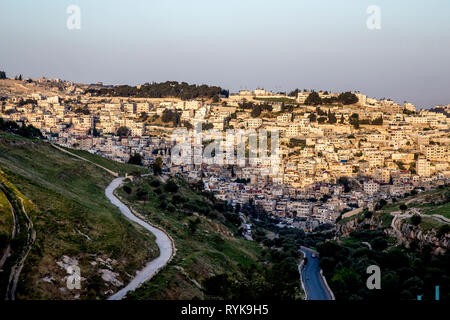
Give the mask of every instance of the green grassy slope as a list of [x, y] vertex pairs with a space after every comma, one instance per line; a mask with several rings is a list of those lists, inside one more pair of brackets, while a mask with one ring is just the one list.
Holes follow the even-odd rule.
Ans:
[[393, 204], [387, 206], [382, 209], [386, 212], [399, 211], [400, 209], [400, 205], [405, 204], [410, 208], [414, 208], [418, 209], [421, 213], [426, 214], [438, 214], [448, 218], [450, 218], [450, 186], [442, 186], [437, 189], [425, 192], [410, 196], [404, 199], [402, 199]]
[[124, 176], [126, 174], [134, 174], [138, 173], [143, 174], [148, 173], [148, 170], [142, 167], [134, 165], [126, 164], [110, 160], [105, 158], [98, 155], [95, 155], [83, 150], [79, 150], [67, 148], [63, 148], [75, 154], [93, 162], [110, 170], [119, 173], [120, 176]]
[[[413, 208], [418, 210], [422, 214], [429, 215], [436, 214], [441, 215], [447, 218], [450, 218], [450, 186], [442, 186], [437, 189], [409, 196], [404, 198], [398, 199], [395, 202], [384, 205], [381, 209], [373, 213], [373, 215], [377, 221], [382, 221], [383, 227], [390, 227], [393, 217], [390, 213], [401, 213], [401, 206], [406, 204], [406, 208]], [[366, 210], [355, 216], [342, 219], [341, 224], [356, 219], [361, 222], [364, 219]], [[424, 229], [429, 229], [430, 224], [424, 226]], [[435, 227], [443, 224], [434, 223]], [[428, 221], [431, 219], [424, 219], [424, 221]]]
[[13, 223], [14, 223], [10, 205], [4, 193], [0, 189], [0, 259], [2, 256], [3, 250], [6, 249], [9, 240], [13, 229]]
[[[59, 151], [44, 142], [21, 138], [0, 132], [0, 179], [16, 189], [26, 200], [26, 211], [33, 221], [36, 232], [36, 240], [22, 270], [17, 291], [17, 299], [72, 299], [76, 297], [93, 299], [106, 297], [119, 288], [101, 279], [103, 269], [110, 269], [117, 274], [116, 279], [126, 284], [136, 270], [142, 267], [145, 263], [158, 255], [158, 249], [151, 234], [126, 220], [104, 195], [104, 189], [111, 181], [113, 177], [100, 168]], [[78, 260], [82, 278], [82, 290], [68, 290], [65, 283], [66, 270], [56, 263], [63, 261], [63, 255]], [[102, 163], [112, 168], [117, 165], [111, 161], [102, 159]], [[121, 165], [124, 170], [135, 170], [137, 168]]]

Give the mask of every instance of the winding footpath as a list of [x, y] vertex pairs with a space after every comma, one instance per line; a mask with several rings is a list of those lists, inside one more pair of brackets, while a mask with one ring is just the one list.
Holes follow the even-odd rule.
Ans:
[[[133, 291], [145, 282], [149, 280], [158, 273], [161, 269], [167, 265], [170, 260], [174, 257], [176, 251], [173, 239], [162, 229], [151, 225], [138, 217], [124, 204], [114, 195], [114, 191], [119, 187], [126, 178], [127, 177], [118, 177], [119, 174], [102, 166], [51, 143], [53, 147], [65, 153], [92, 164], [106, 171], [117, 178], [112, 181], [105, 191], [106, 196], [112, 204], [119, 208], [121, 213], [130, 220], [138, 224], [153, 234], [156, 239], [155, 241], [159, 249], [160, 255], [155, 259], [147, 263], [143, 269], [139, 271], [137, 271], [135, 276], [130, 283], [116, 293], [109, 297], [108, 300], [120, 300], [126, 296], [129, 292]], [[142, 175], [143, 176], [147, 176], [150, 174]]]
[[108, 298], [108, 300], [119, 300], [126, 296], [128, 292], [133, 291], [143, 283], [149, 280], [161, 270], [171, 259], [175, 253], [175, 249], [173, 241], [167, 233], [160, 229], [153, 226], [134, 215], [128, 207], [124, 204], [114, 195], [114, 191], [120, 186], [125, 178], [121, 177], [113, 180], [104, 192], [111, 203], [118, 207], [122, 214], [132, 221], [140, 225], [153, 234], [156, 238], [156, 244], [158, 245], [160, 253], [159, 257], [147, 263], [145, 267], [142, 270], [138, 271], [136, 275], [127, 286]]

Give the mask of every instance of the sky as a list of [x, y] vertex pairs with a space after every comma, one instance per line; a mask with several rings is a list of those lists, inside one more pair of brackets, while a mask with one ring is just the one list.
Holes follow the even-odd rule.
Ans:
[[[200, 84], [218, 85], [233, 92], [243, 89], [263, 88], [275, 91], [289, 91], [295, 88], [336, 91], [359, 91], [375, 98], [389, 98], [400, 103], [407, 101], [423, 107], [450, 103], [450, 0], [232, 0], [222, 1], [214, 0], [0, 0], [0, 68], [10, 77], [20, 74], [34, 78], [42, 76], [86, 83], [101, 81], [107, 84], [135, 84], [172, 80]], [[369, 17], [367, 7], [377, 5], [380, 9], [380, 30], [370, 30], [365, 23]], [[70, 15], [66, 10], [71, 4], [80, 7], [80, 29], [69, 30], [66, 23]]]

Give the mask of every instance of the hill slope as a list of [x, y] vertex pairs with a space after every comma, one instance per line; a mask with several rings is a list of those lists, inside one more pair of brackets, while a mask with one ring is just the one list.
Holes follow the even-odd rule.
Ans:
[[173, 238], [178, 252], [173, 260], [150, 281], [129, 295], [129, 299], [252, 299], [262, 298], [283, 299], [295, 299], [300, 297], [300, 286], [296, 260], [279, 255], [278, 250], [266, 248], [257, 242], [245, 240], [238, 230], [242, 222], [238, 214], [210, 194], [188, 184], [180, 178], [161, 179], [153, 176], [129, 180], [117, 193], [123, 202], [127, 204], [149, 221], [164, 228]]
[[[0, 220], [1, 254], [10, 241], [13, 223], [9, 202], [16, 201], [24, 203], [25, 212], [31, 219], [36, 238], [25, 260], [17, 286], [16, 299], [44, 299], [103, 298], [116, 291], [130, 280], [131, 276], [147, 262], [158, 255], [158, 249], [154, 243], [153, 236], [140, 227], [129, 222], [120, 213], [107, 199], [104, 194], [105, 187], [112, 181], [113, 177], [100, 168], [59, 151], [44, 142], [23, 138], [0, 132], [0, 183], [2, 187], [0, 194]], [[12, 268], [19, 259], [24, 245], [19, 242], [15, 246], [11, 256], [7, 258], [3, 270], [0, 274], [0, 294], [4, 294], [7, 289], [4, 284], [8, 283]], [[69, 290], [66, 285], [67, 267], [76, 263], [81, 269], [81, 290]], [[119, 169], [132, 172], [138, 169], [133, 166], [120, 165]], [[118, 167], [116, 163], [102, 158], [101, 162], [113, 168]], [[25, 231], [25, 221], [19, 221], [22, 231]]]
[[[442, 300], [450, 300], [450, 228], [448, 220], [448, 206], [450, 199], [450, 186], [443, 186], [438, 189], [399, 199], [390, 204], [380, 201], [375, 212], [365, 210], [358, 214], [341, 220], [337, 226], [337, 241], [330, 241], [319, 245], [320, 264], [338, 300], [369, 300], [373, 299], [382, 300], [414, 300], [420, 294], [424, 300], [433, 300], [435, 286], [440, 286]], [[371, 265], [378, 265], [381, 270], [381, 290], [368, 290], [366, 286], [367, 273], [366, 268]]]

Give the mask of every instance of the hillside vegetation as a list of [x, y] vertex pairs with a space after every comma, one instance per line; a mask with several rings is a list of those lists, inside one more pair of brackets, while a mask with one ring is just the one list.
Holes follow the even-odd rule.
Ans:
[[163, 179], [153, 176], [128, 181], [118, 192], [119, 197], [150, 221], [164, 228], [174, 239], [177, 251], [175, 258], [150, 281], [129, 295], [128, 299], [255, 299], [259, 298], [286, 299], [298, 299], [300, 295], [299, 275], [297, 268], [298, 261], [276, 250], [270, 250], [257, 242], [245, 240], [238, 230], [242, 223], [238, 214], [232, 209], [209, 193], [201, 191], [201, 187], [188, 185], [184, 180], [177, 178]]
[[[33, 222], [36, 238], [27, 256], [20, 274], [16, 295], [16, 299], [87, 299], [104, 298], [115, 292], [130, 280], [135, 271], [140, 269], [146, 262], [158, 256], [158, 249], [151, 234], [124, 218], [117, 208], [110, 203], [103, 193], [106, 187], [114, 178], [102, 169], [57, 150], [47, 143], [0, 132], [0, 180], [3, 188], [0, 194], [0, 231], [2, 252], [10, 239], [12, 227], [12, 217], [9, 205], [5, 199], [5, 193], [9, 194], [10, 201], [15, 198], [19, 204], [23, 200], [25, 212]], [[81, 270], [81, 290], [69, 290], [66, 285], [67, 265], [78, 265]], [[117, 169], [117, 163], [101, 158], [103, 165]], [[15, 263], [14, 253], [20, 251], [20, 246], [16, 246], [12, 256], [6, 260], [10, 265]], [[120, 165], [120, 169], [131, 172], [136, 171], [136, 167], [132, 166]], [[0, 277], [8, 277], [9, 269], [4, 269]], [[96, 160], [100, 158], [92, 155], [91, 159]], [[6, 290], [4, 286], [0, 290]]]
[[[387, 300], [415, 300], [419, 294], [425, 300], [433, 300], [435, 286], [440, 286], [441, 300], [450, 300], [450, 279], [448, 273], [450, 269], [450, 227], [445, 217], [449, 218], [448, 206], [450, 202], [450, 186], [442, 186], [435, 190], [411, 195], [388, 204], [382, 200], [377, 204], [375, 212], [364, 210], [358, 214], [341, 220], [337, 226], [338, 241], [331, 241], [319, 245], [320, 264], [337, 299], [342, 300]], [[368, 276], [366, 270], [369, 265], [378, 265], [381, 270], [381, 290], [368, 290], [365, 282]]]
[[[438, 256], [433, 256], [431, 246], [425, 245], [420, 250], [417, 246], [408, 248], [397, 244], [384, 233], [377, 230], [353, 231], [349, 237], [343, 238], [341, 242], [332, 241], [321, 244], [318, 248], [320, 255], [320, 265], [337, 300], [415, 300], [419, 294], [426, 300], [433, 300], [435, 286], [440, 286], [441, 300], [450, 300], [450, 279], [448, 275], [450, 268], [450, 253]], [[369, 275], [366, 270], [371, 265], [376, 265], [380, 267], [381, 273], [381, 290], [369, 290], [366, 285], [366, 281]]]
[[14, 223], [13, 218], [11, 211], [11, 207], [6, 196], [3, 191], [0, 190], [0, 258], [3, 254], [2, 250], [6, 249], [7, 244], [11, 237], [12, 232]]

